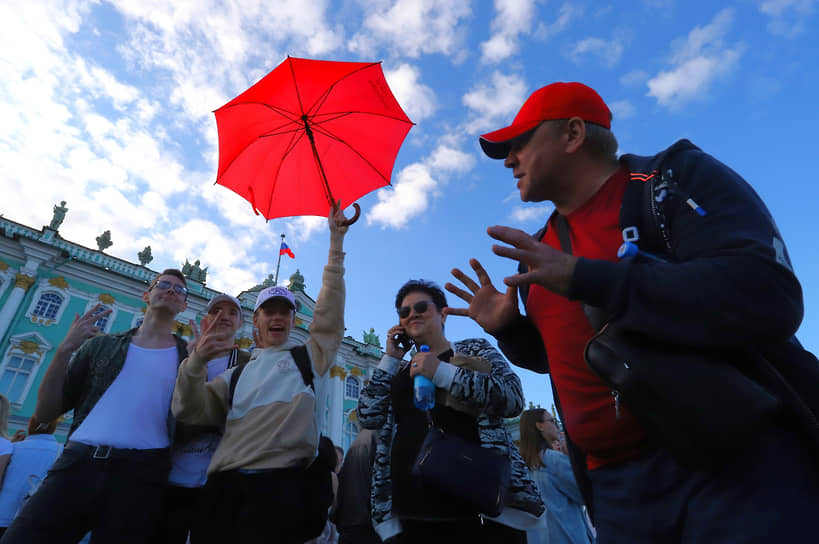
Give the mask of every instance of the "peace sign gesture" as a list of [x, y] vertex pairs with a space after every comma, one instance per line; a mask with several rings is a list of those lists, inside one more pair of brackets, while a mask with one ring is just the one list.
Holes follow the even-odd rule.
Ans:
[[110, 314], [112, 310], [108, 308], [101, 310], [102, 305], [98, 303], [82, 316], [75, 314], [75, 318], [70, 327], [66, 336], [60, 345], [61, 349], [69, 353], [75, 351], [81, 346], [83, 342], [99, 333], [99, 328], [94, 324], [100, 319]]
[[223, 310], [219, 308], [215, 315], [208, 314], [203, 317], [200, 323], [201, 327], [199, 335], [193, 340], [194, 344], [193, 351], [202, 361], [207, 362], [230, 350], [234, 347], [234, 332], [232, 329], [218, 325], [221, 314]]

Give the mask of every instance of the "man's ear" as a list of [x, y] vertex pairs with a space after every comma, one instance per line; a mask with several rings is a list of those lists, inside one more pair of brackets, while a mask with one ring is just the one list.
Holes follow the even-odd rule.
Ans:
[[580, 117], [574, 117], [567, 120], [566, 131], [566, 152], [573, 153], [580, 149], [585, 139], [586, 128], [585, 123]]
[[147, 290], [143, 292], [142, 297], [143, 302], [147, 304], [149, 301], [149, 291]]
[[253, 316], [252, 322], [254, 327], [258, 328], [257, 315], [257, 313], [254, 313]]

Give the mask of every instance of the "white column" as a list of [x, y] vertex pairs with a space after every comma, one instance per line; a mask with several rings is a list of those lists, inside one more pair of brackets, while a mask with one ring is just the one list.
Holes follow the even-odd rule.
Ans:
[[14, 287], [4, 305], [0, 311], [0, 339], [4, 338], [13, 319], [20, 305], [27, 290], [35, 283], [35, 278], [31, 276], [21, 272], [16, 275]]

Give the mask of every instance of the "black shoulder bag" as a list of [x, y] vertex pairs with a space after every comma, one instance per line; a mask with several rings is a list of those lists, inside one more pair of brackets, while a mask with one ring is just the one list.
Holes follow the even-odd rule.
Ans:
[[427, 417], [430, 427], [420, 449], [411, 473], [426, 486], [459, 498], [471, 505], [479, 512], [491, 517], [497, 517], [503, 509], [511, 477], [511, 464], [509, 455], [468, 441], [452, 433], [448, 433], [434, 424], [431, 413], [427, 410]]

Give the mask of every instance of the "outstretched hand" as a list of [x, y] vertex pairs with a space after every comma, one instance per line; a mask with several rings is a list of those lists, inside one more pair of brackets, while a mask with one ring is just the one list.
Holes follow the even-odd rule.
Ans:
[[489, 333], [499, 330], [516, 318], [519, 314], [517, 302], [517, 288], [509, 286], [503, 294], [495, 288], [485, 270], [477, 259], [470, 259], [470, 264], [476, 275], [479, 283], [476, 282], [459, 269], [455, 268], [451, 272], [455, 277], [464, 284], [469, 291], [462, 289], [451, 283], [445, 283], [445, 289], [470, 304], [468, 308], [457, 308], [447, 307], [442, 311], [446, 315], [467, 316], [471, 318]]
[[524, 263], [528, 268], [527, 272], [508, 277], [503, 280], [505, 284], [512, 287], [528, 284], [537, 284], [559, 295], [567, 296], [574, 271], [577, 261], [577, 257], [563, 252], [543, 243], [521, 230], [502, 226], [494, 226], [487, 229], [488, 234], [495, 239], [513, 246], [508, 247], [495, 244], [491, 247], [495, 254]]
[[81, 346], [83, 342], [99, 333], [99, 328], [94, 324], [100, 319], [110, 314], [112, 310], [108, 308], [101, 310], [102, 304], [97, 304], [83, 315], [75, 314], [75, 318], [70, 327], [64, 339], [60, 345], [60, 349], [68, 353], [75, 351]]

